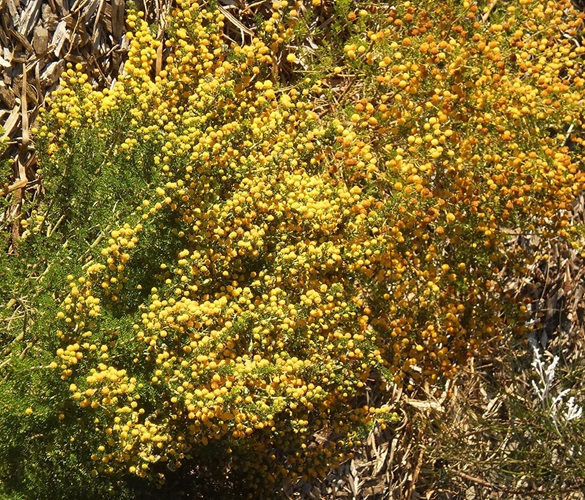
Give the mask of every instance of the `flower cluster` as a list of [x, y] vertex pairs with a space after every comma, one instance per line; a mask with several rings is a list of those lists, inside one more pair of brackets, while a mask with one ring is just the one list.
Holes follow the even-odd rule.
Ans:
[[[498, 274], [506, 262], [521, 268], [525, 255], [506, 244], [512, 230], [566, 235], [570, 230], [565, 211], [585, 180], [574, 155], [581, 147], [582, 74], [577, 62], [584, 50], [572, 39], [583, 23], [567, 1], [515, 1], [501, 5], [488, 23], [474, 2], [397, 2], [396, 8], [373, 7], [347, 15], [349, 37], [329, 75], [285, 87], [274, 68], [278, 61], [296, 62], [286, 48], [303, 19], [299, 12], [333, 7], [275, 2], [271, 16], [248, 45], [227, 45], [221, 34], [227, 21], [218, 9], [183, 0], [172, 14], [166, 41], [157, 40], [140, 14], [129, 16], [130, 48], [123, 74], [110, 90], [93, 90], [80, 69], [68, 69], [39, 133], [52, 139], [51, 149], [67, 148], [68, 133], [91, 126], [110, 138], [111, 114], [124, 109], [126, 123], [108, 153], [128, 159], [128, 168], [142, 168], [139, 151], [149, 147], [160, 181], [136, 208], [132, 221], [122, 221], [85, 275], [72, 281], [60, 314], [62, 347], [54, 366], [103, 439], [92, 458], [97, 472], [125, 472], [161, 480], [159, 463], [175, 468], [215, 442], [236, 457], [230, 469], [251, 475], [260, 487], [281, 474], [317, 475], [344, 458], [363, 431], [394, 418], [388, 406], [365, 404], [375, 384], [409, 384], [455, 374], [458, 364], [512, 327], [526, 308], [505, 294]], [[154, 255], [157, 237], [174, 242], [171, 255]], [[327, 95], [334, 95], [341, 78], [348, 89], [327, 102], [329, 113], [320, 112]], [[144, 298], [135, 309], [123, 306], [137, 289]], [[156, 257], [158, 268], [146, 277], [141, 266]]]

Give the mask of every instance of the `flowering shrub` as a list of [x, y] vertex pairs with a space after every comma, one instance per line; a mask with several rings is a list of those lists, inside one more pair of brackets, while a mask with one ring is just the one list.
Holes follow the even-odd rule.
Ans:
[[[222, 35], [227, 19], [214, 5], [179, 0], [162, 43], [137, 13], [128, 17], [131, 45], [123, 74], [111, 89], [93, 90], [80, 66], [68, 68], [38, 131], [38, 148], [44, 152], [43, 174], [69, 231], [95, 209], [99, 224], [82, 227], [89, 249], [82, 269], [75, 263], [54, 327], [60, 345], [51, 364], [61, 399], [59, 412], [64, 426], [88, 428], [80, 446], [91, 451], [84, 466], [95, 475], [135, 476], [160, 484], [181, 465], [194, 472], [216, 457], [225, 469], [214, 473], [249, 491], [273, 491], [287, 478], [321, 475], [344, 458], [373, 425], [386, 425], [397, 417], [378, 395], [390, 384], [406, 385], [452, 376], [463, 361], [512, 328], [520, 334], [527, 306], [507, 293], [501, 280], [505, 268], [521, 273], [530, 256], [510, 242], [510, 234], [571, 235], [567, 212], [584, 179], [581, 165], [582, 49], [577, 40], [583, 21], [567, 1], [513, 0], [482, 13], [483, 2], [396, 2], [396, 6], [292, 3], [274, 2], [271, 13], [247, 44], [228, 44]], [[329, 29], [318, 34], [314, 51], [301, 45], [309, 23], [326, 15], [334, 19]], [[83, 175], [99, 195], [120, 201], [120, 209], [80, 195], [78, 181]], [[79, 157], [93, 144], [86, 168]], [[110, 225], [103, 247], [97, 235]], [[164, 52], [164, 66], [155, 64]]]

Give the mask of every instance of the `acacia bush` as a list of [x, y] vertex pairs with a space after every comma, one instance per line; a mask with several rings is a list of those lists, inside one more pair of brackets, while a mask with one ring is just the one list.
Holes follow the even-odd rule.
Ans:
[[[128, 16], [130, 51], [121, 76], [110, 89], [93, 89], [80, 66], [70, 66], [41, 121], [36, 140], [47, 194], [26, 224], [21, 255], [32, 249], [53, 265], [50, 271], [4, 258], [15, 270], [4, 297], [24, 288], [34, 300], [36, 347], [4, 366], [2, 426], [14, 430], [15, 439], [0, 445], [2, 480], [16, 490], [47, 496], [46, 474], [60, 478], [62, 496], [98, 494], [129, 495], [141, 484], [170, 485], [203, 495], [277, 494], [284, 481], [320, 476], [348, 457], [373, 425], [388, 426], [398, 418], [384, 393], [393, 383], [407, 387], [452, 376], [466, 359], [509, 332], [526, 333], [527, 304], [505, 289], [504, 275], [521, 274], [534, 257], [511, 236], [572, 237], [568, 209], [582, 187], [582, 18], [567, 1], [457, 2], [434, 1], [360, 5], [352, 2], [274, 2], [255, 23], [255, 37], [236, 45], [222, 36], [228, 21], [215, 4], [179, 1], [162, 42], [137, 12]], [[32, 449], [47, 456], [44, 468], [23, 455]], [[30, 390], [23, 397], [13, 380], [25, 381]], [[77, 491], [64, 480], [75, 467]], [[165, 65], [155, 64], [162, 51]]]

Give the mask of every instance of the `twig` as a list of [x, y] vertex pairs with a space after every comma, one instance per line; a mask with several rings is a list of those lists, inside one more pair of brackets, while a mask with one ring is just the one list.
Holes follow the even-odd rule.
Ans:
[[489, 18], [493, 10], [498, 2], [498, 0], [492, 0], [492, 1], [487, 10], [484, 14], [482, 18], [482, 22], [485, 23]]
[[[546, 491], [539, 490], [531, 488], [510, 488], [498, 485], [482, 479], [470, 475], [461, 471], [454, 471], [455, 474], [460, 477], [474, 483], [500, 492], [518, 495], [533, 495], [546, 493]], [[561, 493], [568, 493], [581, 490], [585, 485], [585, 481], [572, 486], [554, 490], [555, 495]]]
[[406, 497], [407, 499], [411, 499], [413, 495], [416, 485], [422, 466], [424, 453], [424, 449], [421, 448], [413, 474]]

